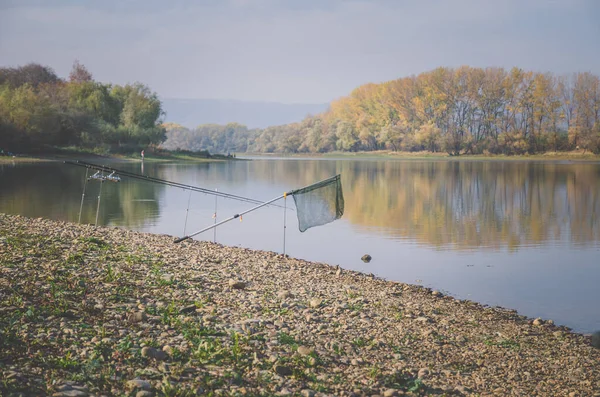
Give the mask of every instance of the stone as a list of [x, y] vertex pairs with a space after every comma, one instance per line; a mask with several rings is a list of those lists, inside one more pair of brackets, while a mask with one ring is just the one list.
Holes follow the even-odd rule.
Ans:
[[540, 326], [544, 324], [544, 322], [541, 318], [537, 318], [533, 321], [533, 325]]
[[228, 283], [231, 289], [245, 289], [246, 287], [246, 283], [242, 281], [231, 279], [230, 279]]
[[293, 296], [293, 294], [289, 291], [282, 290], [284, 291], [278, 291], [277, 297], [280, 299], [292, 298]]
[[152, 397], [154, 395], [151, 391], [145, 390], [141, 390], [136, 393], [136, 397]]
[[142, 348], [141, 353], [142, 357], [151, 358], [153, 358], [157, 360], [162, 360], [166, 359], [167, 355], [164, 351], [158, 350], [152, 347], [151, 347], [146, 346]]
[[592, 334], [591, 343], [592, 346], [596, 348], [600, 349], [600, 331], [596, 331], [596, 332]]
[[167, 358], [167, 354], [163, 351], [157, 350], [155, 350], [154, 357], [157, 360], [164, 360]]
[[322, 300], [318, 298], [316, 298], [311, 300], [310, 299], [309, 306], [313, 308], [317, 308], [321, 306], [322, 302]]
[[182, 314], [186, 314], [195, 313], [197, 308], [196, 307], [195, 305], [189, 305], [180, 309], [180, 313]]
[[152, 387], [149, 381], [137, 378], [128, 381], [125, 386], [127, 390], [136, 390], [134, 389], [146, 390], [148, 391], [152, 389]]
[[315, 396], [315, 392], [312, 390], [308, 389], [304, 389], [302, 390], [301, 391], [301, 395], [304, 397], [313, 397]]
[[442, 296], [442, 293], [439, 291], [435, 290], [430, 293], [434, 296]]
[[131, 323], [139, 323], [145, 321], [147, 318], [147, 316], [145, 312], [134, 312], [129, 314], [127, 320]]
[[301, 346], [298, 347], [297, 352], [301, 355], [306, 356], [312, 354], [314, 351], [315, 350], [306, 346], [301, 345]]
[[429, 369], [425, 368], [421, 368], [418, 372], [418, 373], [417, 377], [422, 379], [428, 376], [430, 373]]
[[142, 357], [144, 357], [151, 358], [153, 354], [155, 349], [151, 347], [146, 346], [142, 348], [141, 353]]
[[281, 365], [275, 365], [274, 364], [273, 369], [278, 375], [283, 376], [289, 376], [293, 374], [293, 372], [289, 367]]
[[392, 397], [397, 396], [398, 392], [396, 389], [388, 389], [384, 391], [383, 396], [386, 397]]
[[362, 262], [369, 263], [372, 259], [371, 255], [367, 254], [366, 254], [361, 257]]

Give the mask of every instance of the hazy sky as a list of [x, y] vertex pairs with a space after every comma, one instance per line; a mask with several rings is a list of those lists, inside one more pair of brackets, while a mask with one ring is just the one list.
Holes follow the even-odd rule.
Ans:
[[359, 84], [389, 80], [429, 70], [439, 66], [517, 66], [527, 69], [560, 73], [586, 71], [600, 74], [600, 1], [592, 0], [430, 0], [413, 1], [321, 0], [218, 0], [196, 1], [128, 0], [110, 1], [0, 0], [0, 66], [15, 66], [34, 61], [51, 66], [63, 77], [67, 76], [75, 58], [86, 65], [97, 80], [122, 84], [135, 81], [145, 82], [162, 97], [181, 98], [211, 98], [272, 101], [291, 103], [322, 103], [347, 94]]

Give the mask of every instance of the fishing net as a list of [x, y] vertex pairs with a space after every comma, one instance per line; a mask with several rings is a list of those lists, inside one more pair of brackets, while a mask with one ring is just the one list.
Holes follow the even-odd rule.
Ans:
[[313, 185], [291, 192], [295, 202], [299, 224], [299, 230], [303, 232], [312, 227], [326, 224], [338, 219], [343, 215], [344, 209], [344, 201], [341, 182], [340, 175], [336, 176]]

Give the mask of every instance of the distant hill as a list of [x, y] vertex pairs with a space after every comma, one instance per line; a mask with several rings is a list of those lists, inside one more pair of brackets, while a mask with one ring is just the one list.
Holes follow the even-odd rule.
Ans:
[[235, 122], [245, 125], [249, 128], [265, 128], [270, 126], [286, 124], [301, 121], [309, 114], [314, 115], [326, 111], [330, 104], [290, 104], [266, 102], [253, 102], [233, 100], [201, 99], [179, 99], [167, 98], [162, 100], [163, 109], [166, 113], [165, 121], [179, 124], [189, 128], [193, 128], [199, 125], [212, 123], [217, 124], [225, 124], [231, 122]]

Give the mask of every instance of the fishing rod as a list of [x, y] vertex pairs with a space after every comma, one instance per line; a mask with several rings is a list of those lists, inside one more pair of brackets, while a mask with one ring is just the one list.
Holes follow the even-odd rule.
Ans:
[[[292, 196], [308, 189], [315, 189], [322, 186], [326, 185], [332, 181], [340, 177], [340, 175], [336, 175], [316, 183], [309, 185], [305, 187], [287, 192], [280, 196], [274, 198], [242, 212], [229, 217], [219, 222], [204, 228], [200, 230], [190, 234], [174, 240], [174, 243], [179, 243], [199, 234], [214, 228], [232, 220], [239, 218], [246, 214], [256, 210], [267, 205], [269, 205], [278, 200], [287, 198], [287, 196]], [[285, 224], [284, 226], [284, 233], [285, 231]]]
[[[72, 161], [68, 160], [64, 164], [73, 165], [106, 172], [110, 172], [117, 173], [132, 178], [165, 185], [184, 189], [230, 199], [256, 204], [262, 204], [262, 201], [246, 197], [231, 194], [199, 187], [152, 177], [117, 169], [107, 166], [94, 164], [79, 160]], [[282, 206], [273, 204], [273, 206], [280, 207]]]

